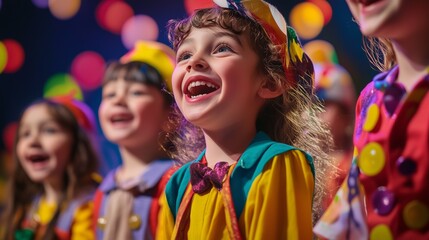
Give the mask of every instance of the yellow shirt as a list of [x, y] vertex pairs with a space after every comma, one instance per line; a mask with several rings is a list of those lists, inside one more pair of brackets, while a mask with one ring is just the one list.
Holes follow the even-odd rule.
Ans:
[[[243, 239], [312, 239], [312, 202], [314, 187], [314, 178], [305, 156], [300, 150], [292, 150], [274, 157], [265, 167], [261, 174], [253, 181], [242, 213], [238, 222]], [[190, 217], [188, 239], [229, 239], [224, 203], [220, 192], [213, 187], [209, 192], [201, 195], [194, 194], [190, 204]], [[169, 208], [165, 193], [161, 201], [157, 239], [172, 239], [174, 224], [173, 216]]]
[[[86, 202], [77, 208], [73, 216], [73, 223], [71, 227], [71, 240], [91, 240], [95, 239], [94, 233], [93, 233], [91, 225], [92, 218], [93, 204], [91, 200], [90, 202]], [[39, 203], [37, 214], [39, 218], [40, 224], [45, 225], [49, 223], [55, 213], [58, 204], [46, 202], [44, 198], [42, 198]]]

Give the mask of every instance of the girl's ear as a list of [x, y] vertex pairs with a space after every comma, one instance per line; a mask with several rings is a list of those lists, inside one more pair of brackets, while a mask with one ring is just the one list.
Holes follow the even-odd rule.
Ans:
[[265, 79], [261, 85], [259, 89], [258, 94], [262, 99], [270, 99], [275, 98], [279, 96], [283, 93], [283, 88], [274, 82], [272, 82], [267, 79]]

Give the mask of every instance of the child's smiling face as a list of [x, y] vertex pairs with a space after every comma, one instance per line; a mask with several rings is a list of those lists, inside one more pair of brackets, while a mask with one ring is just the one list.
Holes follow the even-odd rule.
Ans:
[[157, 139], [164, 123], [167, 119], [169, 108], [165, 107], [165, 102], [160, 90], [155, 87], [138, 82], [127, 81], [122, 77], [106, 84], [103, 88], [103, 97], [99, 109], [99, 117], [103, 132], [109, 140], [117, 144], [130, 147], [137, 146], [141, 147], [157, 143]]
[[73, 140], [71, 133], [58, 123], [51, 114], [46, 104], [37, 104], [27, 109], [24, 114], [21, 120], [18, 135], [18, 139], [16, 148], [16, 152], [21, 165], [32, 181], [39, 182], [55, 182], [60, 183], [64, 174], [66, 166], [70, 159]]
[[252, 48], [247, 33], [238, 35], [219, 27], [211, 27], [209, 28], [192, 28], [190, 33], [177, 49], [177, 65], [172, 76], [174, 96], [179, 107], [186, 118], [194, 124], [206, 130], [224, 129], [233, 126], [243, 124], [247, 121], [254, 124], [258, 112], [263, 103], [263, 99], [258, 94], [263, 78], [259, 65], [260, 59]]

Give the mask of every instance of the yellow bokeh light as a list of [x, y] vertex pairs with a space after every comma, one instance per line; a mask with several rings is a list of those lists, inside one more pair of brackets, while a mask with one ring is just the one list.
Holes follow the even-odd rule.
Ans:
[[317, 36], [321, 31], [323, 27], [324, 23], [324, 17], [322, 12], [315, 4], [308, 2], [302, 2], [304, 3], [297, 4], [292, 10], [290, 14], [290, 22], [291, 26], [295, 29], [300, 37], [304, 39], [311, 39]]
[[6, 65], [7, 61], [7, 50], [4, 44], [0, 41], [0, 73], [2, 73]]
[[57, 18], [62, 20], [66, 20], [71, 18], [76, 15], [79, 9], [81, 4], [81, 0], [49, 0], [49, 8], [52, 14], [53, 15]]

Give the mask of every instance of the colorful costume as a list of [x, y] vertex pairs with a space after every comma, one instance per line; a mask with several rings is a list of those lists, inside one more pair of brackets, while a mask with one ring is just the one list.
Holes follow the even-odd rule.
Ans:
[[[137, 182], [133, 183], [131, 188], [124, 190], [130, 192], [133, 198], [132, 207], [132, 213], [128, 214], [126, 224], [129, 224], [129, 229], [134, 240], [135, 239], [152, 239], [154, 238], [158, 213], [158, 199], [161, 194], [168, 179], [174, 169], [172, 160], [155, 160], [149, 164], [147, 171], [141, 174]], [[109, 198], [116, 190], [120, 190], [115, 178], [116, 170], [114, 170], [109, 173], [100, 186], [96, 193], [94, 204], [94, 220], [96, 220], [96, 231], [97, 239], [105, 239], [104, 229], [109, 222], [110, 221], [121, 221], [121, 219], [116, 219], [112, 220], [105, 217], [108, 208], [113, 206], [109, 206]], [[125, 203], [116, 203], [120, 205]]]
[[[429, 239], [429, 200], [427, 196], [429, 189], [429, 113], [427, 109], [429, 105], [429, 73], [415, 85], [408, 94], [404, 87], [396, 81], [399, 69], [395, 67], [391, 71], [378, 75], [362, 92], [357, 105], [357, 117], [354, 140], [357, 155], [352, 166], [352, 172], [331, 206], [315, 228], [315, 232], [321, 236], [331, 239], [347, 238], [360, 239]], [[364, 189], [367, 216], [360, 219], [354, 218], [363, 214], [363, 197], [358, 196], [362, 189], [358, 188], [360, 182]]]
[[[55, 232], [56, 237], [61, 240], [90, 240], [95, 239], [92, 229], [92, 219], [93, 205], [92, 201], [93, 193], [90, 193], [77, 198], [73, 200], [68, 204], [66, 209], [62, 211], [57, 221]], [[43, 198], [39, 197], [34, 200], [34, 201], [25, 219], [21, 230], [16, 230], [14, 239], [21, 240], [39, 239], [44, 235], [44, 231], [56, 212], [57, 206], [56, 204], [47, 203]]]
[[[264, 132], [259, 132], [237, 162], [229, 167], [222, 163], [218, 163], [213, 172], [206, 167], [201, 167], [205, 173], [204, 178], [196, 169], [200, 168], [204, 152], [196, 160], [181, 167], [172, 177], [166, 187], [166, 194], [161, 200], [161, 208], [158, 232], [159, 239], [300, 239], [311, 239], [312, 213], [311, 214], [314, 185], [314, 169], [312, 159], [308, 154], [289, 145], [273, 142]], [[203, 187], [203, 185], [212, 183], [215, 187]], [[221, 172], [227, 173], [222, 177]], [[214, 178], [207, 177], [215, 174]]]

